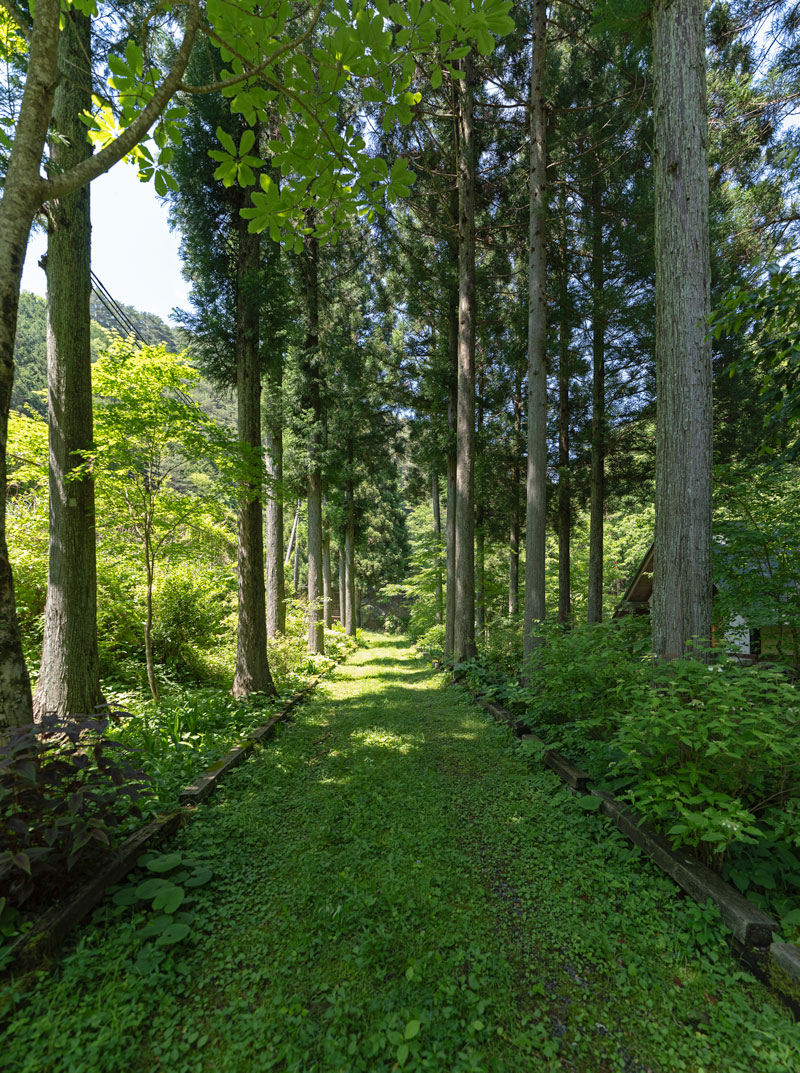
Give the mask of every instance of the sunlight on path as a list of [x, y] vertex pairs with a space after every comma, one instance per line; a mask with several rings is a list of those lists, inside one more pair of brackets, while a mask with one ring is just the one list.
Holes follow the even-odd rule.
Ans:
[[[297, 1073], [406, 1070], [465, 1071], [651, 1071], [790, 1072], [800, 1069], [800, 1034], [728, 957], [720, 932], [595, 815], [587, 815], [564, 793], [554, 776], [526, 762], [508, 736], [441, 676], [434, 676], [403, 639], [373, 636], [295, 716], [276, 741], [235, 772], [179, 839], [178, 847], [210, 862], [215, 877], [199, 898], [193, 935], [145, 978], [133, 972], [129, 928], [119, 919], [87, 933], [79, 948], [15, 1015], [8, 1039], [19, 1070], [286, 1071]], [[694, 945], [698, 927], [709, 934], [703, 951]]]

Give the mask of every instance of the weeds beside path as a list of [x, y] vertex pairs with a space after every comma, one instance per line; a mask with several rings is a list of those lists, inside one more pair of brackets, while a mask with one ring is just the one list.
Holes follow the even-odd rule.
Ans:
[[800, 1031], [728, 955], [721, 929], [708, 912], [688, 902], [596, 815], [586, 815], [550, 772], [529, 767], [507, 735], [456, 689], [431, 673], [403, 640], [372, 636], [369, 648], [352, 655], [273, 743], [235, 772], [177, 840], [176, 849], [209, 862], [215, 878], [197, 891], [191, 937], [137, 962], [141, 924], [126, 907], [106, 907], [76, 948], [22, 997], [9, 989], [0, 997], [8, 1020], [2, 1066], [20, 1073], [169, 1071], [335, 1073], [430, 1070], [440, 1073], [499, 1071], [794, 1073], [800, 1066]]

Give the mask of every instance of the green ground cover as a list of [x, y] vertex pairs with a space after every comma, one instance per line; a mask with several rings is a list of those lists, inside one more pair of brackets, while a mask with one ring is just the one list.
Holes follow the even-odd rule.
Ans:
[[[70, 1071], [293, 1071], [297, 1073], [406, 1070], [499, 1071], [794, 1073], [800, 1066], [800, 1030], [730, 957], [716, 914], [687, 901], [596, 815], [584, 813], [550, 772], [541, 770], [459, 690], [432, 674], [401, 639], [371, 637], [369, 647], [352, 656], [268, 746], [236, 770], [168, 850], [191, 860], [190, 877], [209, 867], [210, 881], [186, 889], [181, 908], [189, 934], [180, 942], [163, 946], [150, 926], [157, 910], [108, 901], [73, 948], [49, 969], [0, 992], [4, 1067], [23, 1073]], [[145, 869], [124, 888], [130, 893], [145, 879]]]

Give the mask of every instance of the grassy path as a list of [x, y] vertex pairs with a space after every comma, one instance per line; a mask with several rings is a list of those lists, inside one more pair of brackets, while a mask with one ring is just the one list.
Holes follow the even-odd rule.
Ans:
[[796, 1073], [800, 1066], [800, 1030], [773, 1007], [772, 999], [732, 963], [713, 917], [686, 901], [597, 816], [584, 813], [549, 772], [532, 768], [508, 737], [461, 693], [430, 672], [404, 641], [375, 637], [319, 690], [276, 740], [231, 776], [175, 845], [211, 864], [215, 879], [197, 891], [193, 932], [184, 942], [159, 953], [132, 934], [143, 923], [124, 908], [104, 908], [73, 951], [22, 996], [7, 989], [0, 1001], [8, 1018], [1, 1065], [13, 1073], [293, 1071], [299, 1073], [406, 1070], [497, 1071]]

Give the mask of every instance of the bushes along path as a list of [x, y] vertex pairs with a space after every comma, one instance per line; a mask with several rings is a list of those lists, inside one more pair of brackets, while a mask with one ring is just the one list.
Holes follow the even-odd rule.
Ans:
[[145, 929], [153, 917], [109, 901], [75, 947], [32, 985], [0, 991], [0, 1012], [6, 1019], [2, 1067], [20, 1073], [291, 1071], [295, 1073], [526, 1071], [794, 1073], [800, 1068], [800, 1030], [729, 956], [716, 915], [687, 901], [601, 818], [583, 811], [552, 774], [526, 761], [513, 741], [459, 690], [431, 673], [403, 640], [373, 636], [317, 693], [277, 738], [234, 773], [169, 849], [209, 863], [214, 877], [184, 904], [192, 930], [180, 944], [159, 947]]

